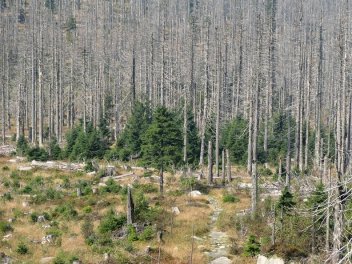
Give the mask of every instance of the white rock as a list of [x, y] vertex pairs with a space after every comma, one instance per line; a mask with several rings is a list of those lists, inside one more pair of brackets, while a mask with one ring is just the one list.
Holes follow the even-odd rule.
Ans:
[[6, 241], [9, 240], [12, 236], [12, 234], [8, 234], [4, 236], [3, 237], [2, 241]]
[[174, 215], [179, 215], [180, 213], [180, 211], [178, 207], [172, 207], [172, 213], [176, 214]]
[[44, 257], [40, 260], [40, 264], [47, 264], [52, 263], [52, 262], [54, 259], [54, 257]]
[[46, 220], [44, 215], [40, 215], [40, 217], [39, 215], [37, 221], [40, 223], [47, 221]]
[[23, 207], [28, 207], [29, 205], [30, 204], [26, 201], [22, 202], [22, 204]]
[[232, 262], [229, 258], [225, 257], [220, 257], [216, 259], [211, 262], [211, 264], [231, 264]]
[[96, 175], [96, 172], [94, 171], [90, 172], [87, 173], [88, 176], [92, 176]]
[[252, 188], [252, 183], [238, 183], [238, 188], [244, 189], [251, 188]]
[[200, 191], [196, 190], [193, 191], [188, 194], [192, 197], [198, 197], [202, 195], [202, 193]]
[[262, 255], [259, 255], [257, 260], [257, 264], [284, 264], [284, 260], [275, 256], [274, 256], [270, 258], [268, 258]]
[[32, 170], [32, 167], [30, 166], [22, 166], [18, 167], [18, 170], [21, 171], [28, 171]]

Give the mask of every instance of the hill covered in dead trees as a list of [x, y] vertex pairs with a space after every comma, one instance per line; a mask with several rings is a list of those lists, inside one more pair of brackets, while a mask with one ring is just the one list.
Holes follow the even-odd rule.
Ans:
[[[351, 261], [350, 208], [352, 100], [351, 87], [351, 2], [346, 0], [335, 2], [324, 0], [293, 1], [285, 0], [244, 1], [226, 0], [152, 0], [108, 1], [52, 0], [0, 0], [0, 127], [2, 144], [16, 146], [12, 153], [26, 158], [13, 159], [21, 164], [11, 167], [9, 159], [4, 157], [0, 189], [5, 209], [0, 216], [0, 233], [6, 236], [14, 234], [15, 242], [1, 241], [4, 247], [22, 261], [30, 253], [33, 261], [45, 255], [28, 245], [25, 227], [21, 235], [20, 223], [29, 222], [18, 207], [23, 197], [30, 199], [32, 225], [38, 225], [34, 213], [39, 210], [54, 231], [44, 234], [67, 241], [80, 231], [62, 225], [65, 221], [78, 222], [90, 231], [79, 236], [81, 243], [77, 251], [90, 252], [96, 264], [103, 253], [110, 253], [120, 261], [141, 261], [131, 256], [144, 246], [144, 241], [160, 241], [156, 251], [153, 244], [147, 257], [160, 261], [191, 262], [194, 255], [199, 262], [213, 261], [217, 257], [229, 257], [229, 261], [252, 261], [257, 254], [277, 255], [288, 260], [315, 259], [319, 262], [344, 263]], [[187, 228], [188, 243], [164, 231], [171, 227], [164, 221], [177, 221], [166, 204], [187, 202], [187, 195], [195, 189], [207, 197], [196, 202], [210, 223], [187, 223], [185, 215], [179, 227]], [[135, 205], [127, 194], [133, 182], [115, 183], [131, 173], [127, 166], [145, 168], [138, 176], [158, 178], [148, 187], [134, 186]], [[125, 209], [105, 204], [115, 194], [123, 205], [128, 201], [135, 206], [136, 216], [146, 233], [138, 231], [134, 221], [125, 219]], [[96, 173], [95, 179], [87, 178], [86, 173], [61, 175], [55, 173], [63, 168], [85, 169], [87, 173]], [[208, 234], [214, 243], [219, 242], [226, 250], [218, 250], [204, 244], [195, 245]], [[162, 243], [161, 232], [168, 243], [180, 242], [180, 256]], [[70, 196], [76, 191], [79, 195], [101, 200], [86, 204], [79, 198]], [[123, 229], [126, 236], [117, 242], [111, 238]], [[152, 186], [154, 195], [140, 197], [144, 189]], [[47, 252], [57, 256], [61, 241]], [[103, 177], [116, 177], [99, 187]], [[62, 253], [62, 263], [73, 260]], [[4, 147], [3, 154], [9, 155], [11, 147]], [[57, 191], [55, 182], [66, 187]], [[49, 169], [48, 183], [43, 170]], [[123, 173], [115, 172], [116, 167], [123, 168]], [[75, 176], [73, 185], [66, 181]], [[163, 219], [156, 217], [158, 213], [166, 215]], [[23, 172], [39, 169], [39, 173]], [[59, 204], [63, 199], [71, 205]], [[236, 260], [236, 255], [246, 259]], [[191, 253], [185, 249], [191, 245]]]

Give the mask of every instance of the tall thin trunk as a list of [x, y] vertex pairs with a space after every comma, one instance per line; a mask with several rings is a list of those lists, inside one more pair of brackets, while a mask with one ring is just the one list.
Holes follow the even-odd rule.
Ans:
[[213, 160], [212, 155], [213, 157], [212, 145], [212, 141], [209, 141], [208, 144], [208, 178], [207, 176], [208, 180], [208, 185], [214, 184], [213, 183]]
[[226, 164], [227, 168], [227, 176], [228, 182], [231, 182], [232, 178], [231, 177], [231, 164], [229, 151], [230, 150], [226, 149], [226, 156], [227, 166]]

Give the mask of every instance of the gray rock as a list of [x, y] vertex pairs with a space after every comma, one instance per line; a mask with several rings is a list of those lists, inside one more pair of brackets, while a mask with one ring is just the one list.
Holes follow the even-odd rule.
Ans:
[[37, 222], [41, 223], [46, 221], [45, 216], [44, 215], [40, 215], [39, 217], [38, 215]]
[[41, 244], [50, 244], [54, 242], [54, 235], [50, 234], [45, 236], [44, 236], [41, 241]]
[[10, 264], [12, 263], [12, 259], [4, 253], [2, 252], [0, 252], [0, 262], [3, 264]]
[[216, 259], [211, 262], [211, 264], [231, 264], [232, 262], [229, 258], [225, 257], [220, 257]]
[[178, 207], [172, 207], [172, 213], [176, 214], [174, 215], [179, 215], [180, 213], [180, 211]]

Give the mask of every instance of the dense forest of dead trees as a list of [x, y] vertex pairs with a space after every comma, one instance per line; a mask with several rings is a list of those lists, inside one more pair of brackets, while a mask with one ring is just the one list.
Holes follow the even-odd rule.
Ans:
[[[184, 108], [184, 113], [191, 111], [200, 132], [200, 166], [206, 162], [205, 153], [214, 146], [215, 176], [219, 176], [219, 136], [222, 125], [233, 118], [240, 117], [248, 121], [248, 150], [247, 169], [256, 187], [258, 179], [257, 166], [258, 150], [268, 151], [269, 123], [275, 113], [281, 113], [288, 117], [287, 141], [287, 154], [276, 158], [278, 162], [285, 165], [286, 184], [290, 185], [291, 169], [294, 165], [300, 171], [307, 171], [312, 157], [315, 172], [322, 175], [332, 163], [336, 169], [338, 190], [335, 201], [335, 226], [332, 240], [335, 253], [342, 247], [343, 214], [344, 204], [342, 196], [350, 171], [352, 95], [351, 90], [351, 1], [311, 0], [307, 1], [275, 0], [212, 0], [208, 1], [192, 0], [118, 0], [96, 1], [64, 0], [0, 0], [0, 73], [1, 137], [4, 144], [15, 132], [17, 139], [23, 134], [33, 143], [44, 144], [54, 137], [61, 143], [64, 139], [64, 132], [82, 119], [85, 130], [88, 120], [96, 127], [101, 117], [106, 117], [116, 139], [124, 126], [135, 101], [149, 102], [152, 107], [162, 105], [171, 108]], [[215, 125], [215, 141], [206, 142], [206, 125], [212, 121]], [[256, 209], [257, 189], [253, 187], [252, 208]], [[334, 254], [335, 264], [340, 258], [339, 254]], [[263, 140], [258, 141], [259, 133], [263, 133]], [[187, 127], [186, 113], [183, 126]], [[313, 154], [308, 150], [314, 144]], [[314, 130], [314, 137], [308, 136]], [[185, 135], [184, 146], [188, 142]], [[188, 157], [185, 150], [184, 161]]]

